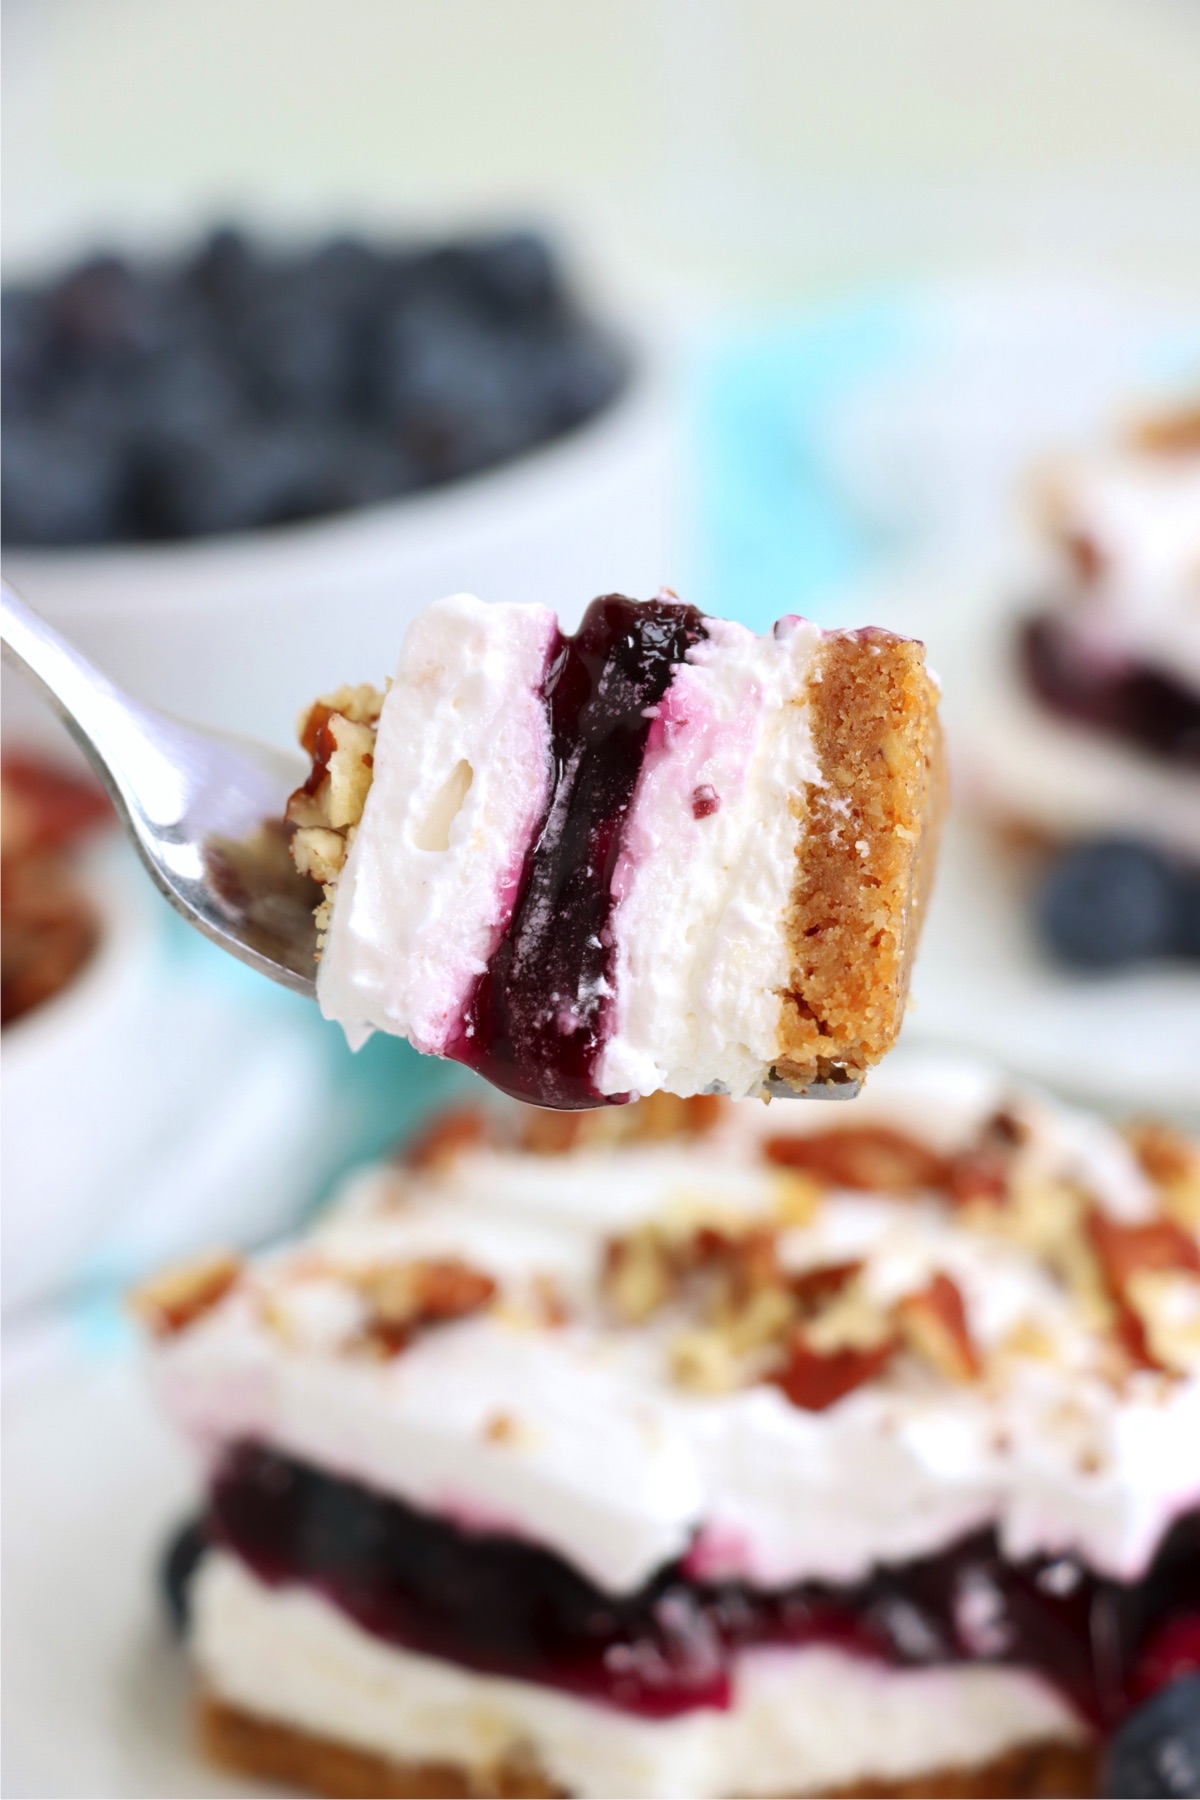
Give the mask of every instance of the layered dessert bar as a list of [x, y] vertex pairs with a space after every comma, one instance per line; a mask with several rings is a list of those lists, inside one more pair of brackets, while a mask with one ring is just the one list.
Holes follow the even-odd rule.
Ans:
[[452, 597], [429, 608], [411, 627], [389, 692], [345, 688], [314, 706], [301, 725], [313, 772], [289, 804], [296, 864], [323, 884], [318, 999], [356, 1043], [374, 1028], [404, 1035], [421, 1051], [466, 1063], [513, 1096], [566, 1110], [658, 1092], [746, 1094], [854, 1083], [890, 1048], [899, 1029], [931, 866], [941, 790], [936, 694], [919, 643], [878, 630], [831, 632], [789, 617], [762, 638], [663, 595], [640, 604], [615, 595], [595, 601], [572, 637], [546, 609]]
[[337, 1209], [300, 1243], [247, 1265], [222, 1257], [155, 1282], [138, 1296], [161, 1402], [199, 1450], [208, 1486], [185, 1607], [203, 1738], [215, 1758], [245, 1772], [336, 1795], [1079, 1795], [1093, 1792], [1095, 1757], [1135, 1706], [1200, 1666], [1200, 1151], [1171, 1131], [1146, 1125], [1128, 1135], [1012, 1088], [985, 1069], [893, 1060], [854, 1106], [780, 1107], [668, 1096], [590, 1115], [519, 1109], [444, 1117], [398, 1163], [361, 1173]]
[[[1049, 934], [1073, 961], [1117, 962], [1146, 954], [1200, 955], [1200, 409], [1148, 421], [1114, 445], [1061, 461], [1037, 485], [1041, 592], [982, 659], [985, 672], [973, 725], [975, 778], [992, 811], [1067, 853], [1049, 894]], [[1089, 894], [1099, 923], [1121, 914], [1104, 896], [1130, 890], [1128, 945], [1098, 939], [1089, 955]]]

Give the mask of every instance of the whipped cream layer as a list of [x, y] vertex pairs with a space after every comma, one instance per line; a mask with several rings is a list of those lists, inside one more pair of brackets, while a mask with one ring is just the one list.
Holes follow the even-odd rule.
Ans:
[[599, 1062], [596, 1086], [604, 1093], [668, 1091], [689, 1096], [716, 1087], [736, 1096], [757, 1092], [779, 1053], [780, 994], [788, 985], [787, 911], [796, 876], [806, 789], [822, 779], [806, 720], [806, 691], [823, 634], [818, 627], [793, 617], [760, 639], [739, 625], [709, 619], [707, 639], [690, 649], [657, 711], [613, 882], [613, 996], [610, 1032]]
[[316, 984], [323, 1015], [341, 1022], [355, 1047], [375, 1028], [408, 1037], [421, 1052], [441, 1055], [461, 1019], [466, 1001], [508, 923], [528, 845], [544, 810], [550, 781], [549, 728], [540, 692], [556, 634], [555, 617], [542, 607], [485, 604], [461, 594], [429, 607], [409, 628], [395, 679], [384, 702], [375, 746], [372, 784], [339, 883]]
[[539, 1765], [552, 1783], [587, 1800], [619, 1795], [676, 1796], [826, 1792], [869, 1779], [896, 1782], [944, 1767], [977, 1765], [1025, 1744], [1080, 1737], [1079, 1721], [1049, 1687], [1027, 1671], [994, 1667], [893, 1669], [827, 1648], [750, 1650], [736, 1659], [734, 1703], [728, 1710], [701, 1709], [674, 1720], [648, 1721], [537, 1684], [488, 1676], [383, 1644], [313, 1591], [263, 1586], [235, 1559], [219, 1551], [206, 1558], [193, 1587], [193, 1647], [209, 1691], [252, 1714], [403, 1762], [445, 1762], [484, 1771], [535, 1747]]
[[1068, 582], [1075, 602], [1069, 620], [1074, 636], [1099, 664], [1131, 661], [1168, 674], [1200, 694], [1200, 455], [1132, 452], [1080, 460], [1061, 471], [1050, 492], [1053, 529], [1072, 554]]
[[[1072, 1551], [1098, 1573], [1131, 1580], [1146, 1566], [1167, 1524], [1200, 1495], [1200, 1375], [1171, 1382], [1137, 1371], [1116, 1388], [1074, 1300], [1033, 1256], [983, 1231], [965, 1229], [945, 1201], [829, 1191], [809, 1222], [784, 1232], [780, 1248], [794, 1269], [862, 1258], [867, 1289], [883, 1305], [944, 1270], [959, 1285], [987, 1378], [964, 1384], [940, 1383], [904, 1362], [820, 1414], [799, 1409], [768, 1383], [719, 1394], [690, 1394], [669, 1378], [666, 1326], [614, 1327], [597, 1299], [597, 1278], [609, 1237], [661, 1217], [775, 1217], [789, 1179], [757, 1153], [763, 1133], [817, 1131], [845, 1121], [844, 1107], [814, 1101], [797, 1108], [730, 1105], [724, 1123], [690, 1150], [677, 1144], [557, 1157], [483, 1151], [461, 1155], [437, 1177], [374, 1169], [356, 1180], [342, 1207], [295, 1250], [265, 1260], [219, 1305], [157, 1351], [157, 1377], [168, 1408], [208, 1455], [249, 1438], [469, 1526], [492, 1526], [553, 1549], [608, 1592], [631, 1592], [666, 1562], [690, 1552], [695, 1573], [768, 1587], [808, 1578], [856, 1581], [875, 1564], [916, 1558], [990, 1523], [1011, 1557]], [[1080, 1183], [1112, 1217], [1133, 1223], [1150, 1216], [1154, 1198], [1122, 1140], [1099, 1122], [1010, 1091], [986, 1070], [913, 1060], [889, 1065], [854, 1106], [855, 1125], [888, 1125], [944, 1150], [964, 1141], [1002, 1104], [1017, 1112], [1028, 1135], [1022, 1179], [1031, 1193], [1050, 1181]], [[386, 1362], [348, 1353], [362, 1303], [343, 1273], [412, 1257], [459, 1257], [497, 1278], [503, 1298], [490, 1312], [431, 1331]], [[562, 1295], [568, 1322], [547, 1326], [536, 1293], [547, 1278]]]
[[[370, 789], [337, 884], [317, 984], [322, 1010], [358, 1045], [374, 1027], [407, 1036], [419, 1050], [466, 1060], [502, 1084], [510, 1062], [517, 1092], [546, 1093], [520, 1079], [531, 1030], [513, 1012], [558, 1021], [533, 1061], [551, 1064], [562, 1036], [589, 1041], [586, 1102], [667, 1089], [683, 1095], [719, 1089], [739, 1096], [760, 1091], [780, 1055], [782, 994], [789, 982], [787, 923], [810, 786], [822, 782], [808, 724], [808, 685], [819, 680], [820, 628], [791, 617], [760, 639], [739, 625], [700, 617], [666, 593], [645, 609], [691, 616], [678, 661], [663, 659], [655, 703], [642, 706], [618, 646], [587, 672], [604, 725], [585, 717], [578, 742], [554, 723], [559, 681], [573, 696], [583, 677], [562, 667], [567, 649], [553, 614], [542, 608], [486, 605], [466, 595], [438, 602], [412, 624], [380, 719]], [[631, 797], [569, 832], [571, 816], [596, 806], [596, 783], [578, 776], [589, 755], [603, 763], [629, 756]], [[478, 1019], [473, 1010], [479, 985], [502, 944], [513, 960]], [[574, 965], [570, 908], [590, 883], [596, 892]], [[503, 1052], [486, 1067], [487, 1037], [496, 1021]], [[542, 992], [511, 994], [510, 981]], [[661, 620], [643, 628], [661, 639]]]

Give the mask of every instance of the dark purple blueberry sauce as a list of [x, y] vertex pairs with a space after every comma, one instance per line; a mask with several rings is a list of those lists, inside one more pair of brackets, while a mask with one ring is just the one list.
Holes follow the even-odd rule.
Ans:
[[592, 1076], [603, 1041], [612, 956], [609, 928], [612, 880], [627, 814], [642, 763], [654, 711], [688, 649], [706, 636], [702, 615], [692, 607], [664, 598], [640, 603], [613, 594], [594, 601], [574, 637], [559, 637], [543, 687], [551, 734], [552, 773], [548, 806], [523, 869], [510, 926], [468, 1002], [459, 1036], [447, 1052], [517, 1099], [560, 1109], [590, 1108], [615, 1097], [598, 1094]]
[[1019, 648], [1023, 674], [1039, 698], [1055, 712], [1129, 742], [1156, 757], [1190, 766], [1200, 766], [1200, 697], [1166, 674], [1136, 664], [1102, 668], [1080, 656], [1069, 634], [1054, 617], [1043, 614], [1027, 620], [1020, 631]]
[[877, 1569], [856, 1585], [807, 1582], [767, 1593], [738, 1582], [701, 1582], [687, 1576], [684, 1562], [668, 1565], [632, 1595], [608, 1596], [553, 1552], [498, 1533], [475, 1533], [251, 1443], [228, 1452], [213, 1483], [206, 1531], [269, 1584], [305, 1583], [319, 1590], [364, 1629], [389, 1642], [487, 1673], [536, 1681], [654, 1719], [731, 1703], [731, 1653], [745, 1645], [824, 1643], [901, 1666], [973, 1662], [1017, 1664], [1040, 1671], [1093, 1722], [1105, 1728], [1121, 1720], [1144, 1691], [1142, 1665], [1164, 1632], [1200, 1618], [1200, 1510], [1184, 1516], [1168, 1531], [1146, 1576], [1130, 1585], [1099, 1578], [1071, 1556], [1006, 1562], [991, 1531], [978, 1533], [933, 1556]]

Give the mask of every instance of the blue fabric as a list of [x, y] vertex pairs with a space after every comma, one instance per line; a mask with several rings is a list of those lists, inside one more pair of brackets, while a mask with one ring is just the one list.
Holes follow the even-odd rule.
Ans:
[[838, 591], [863, 576], [884, 549], [850, 510], [822, 454], [828, 418], [851, 387], [920, 352], [929, 335], [915, 303], [902, 295], [878, 295], [818, 311], [724, 329], [696, 347], [689, 372], [687, 439], [691, 452], [689, 517], [687, 523], [688, 595], [706, 611], [733, 618], [760, 632], [785, 613], [799, 612], [826, 626], [853, 623], [842, 611]]

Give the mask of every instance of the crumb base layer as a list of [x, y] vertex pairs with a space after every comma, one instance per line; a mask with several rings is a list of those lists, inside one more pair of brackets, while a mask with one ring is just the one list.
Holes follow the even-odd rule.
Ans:
[[925, 668], [922, 645], [871, 629], [832, 635], [823, 648], [818, 678], [810, 685], [811, 731], [823, 781], [810, 787], [787, 928], [791, 975], [782, 1002], [778, 1075], [791, 1084], [860, 1076], [892, 1047], [903, 1018], [915, 950], [932, 876], [946, 787], [934, 685]]
[[[262, 1718], [209, 1694], [200, 1695], [197, 1726], [202, 1747], [211, 1760], [239, 1774], [296, 1787], [329, 1800], [485, 1800], [546, 1800], [563, 1792], [549, 1782], [534, 1760], [502, 1763], [489, 1770], [473, 1770], [462, 1764], [396, 1760]], [[898, 1783], [860, 1784], [830, 1791], [829, 1800], [865, 1800], [923, 1796], [930, 1800], [1034, 1800], [1088, 1796], [1096, 1791], [1095, 1751], [1086, 1745], [1049, 1741], [1017, 1748], [981, 1764], [932, 1770]]]

